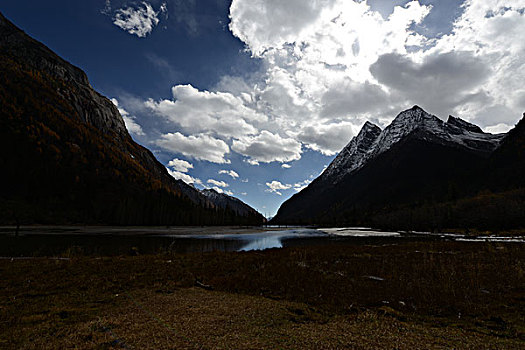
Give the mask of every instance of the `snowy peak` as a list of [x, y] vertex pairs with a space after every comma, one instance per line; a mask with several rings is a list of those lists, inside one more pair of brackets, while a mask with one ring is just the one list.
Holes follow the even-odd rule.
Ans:
[[384, 152], [389, 149], [396, 143], [415, 131], [419, 131], [418, 137], [426, 140], [454, 146], [467, 148], [472, 151], [484, 153], [489, 153], [496, 149], [504, 135], [485, 133], [477, 126], [462, 119], [450, 116], [446, 123], [437, 117], [426, 112], [418, 106], [415, 106], [408, 110], [401, 112], [385, 130], [381, 134], [376, 141], [372, 154], [370, 154], [369, 159], [374, 157]]
[[368, 152], [381, 132], [381, 129], [376, 125], [367, 121], [363, 126], [360, 131], [338, 155], [321, 175], [323, 179], [335, 183], [346, 174], [361, 166], [361, 161], [366, 153]]
[[417, 105], [398, 114], [394, 120], [383, 130], [370, 122], [366, 122], [357, 136], [353, 138], [350, 142], [338, 155], [321, 176], [322, 180], [334, 184], [341, 180], [344, 176], [361, 168], [370, 160], [387, 151], [394, 145], [411, 135], [420, 139], [449, 146], [465, 148], [475, 152], [487, 154], [497, 148], [504, 135], [496, 135], [485, 133], [477, 126], [459, 118], [450, 116], [447, 122], [425, 111]]
[[442, 134], [445, 123], [437, 117], [426, 112], [420, 107], [416, 105], [410, 109], [404, 111], [398, 114], [391, 124], [385, 128], [385, 129], [377, 139], [375, 143], [373, 151], [369, 156], [374, 157], [383, 152], [389, 149], [396, 143], [417, 129], [423, 129], [431, 132], [435, 134]]

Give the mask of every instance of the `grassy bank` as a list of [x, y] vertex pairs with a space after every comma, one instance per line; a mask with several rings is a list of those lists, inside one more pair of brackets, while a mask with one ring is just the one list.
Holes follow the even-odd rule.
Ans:
[[289, 348], [412, 348], [416, 347], [497, 348], [519, 348], [525, 346], [525, 252], [522, 244], [447, 242], [414, 243], [380, 246], [311, 247], [239, 253], [220, 253], [109, 257], [65, 256], [66, 260], [44, 258], [0, 261], [0, 347], [9, 349], [22, 348]]

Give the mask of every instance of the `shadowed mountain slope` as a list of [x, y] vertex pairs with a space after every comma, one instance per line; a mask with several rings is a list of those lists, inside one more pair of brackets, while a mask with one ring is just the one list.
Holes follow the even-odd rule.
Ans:
[[0, 223], [74, 223], [97, 224], [152, 225], [254, 224], [260, 224], [265, 219], [255, 211], [239, 215], [233, 208], [217, 205], [193, 187], [171, 177], [163, 165], [157, 161], [150, 151], [134, 142], [128, 133], [123, 120], [113, 103], [92, 89], [84, 72], [56, 55], [44, 45], [29, 37], [0, 14], [0, 166], [1, 170], [0, 193]]
[[272, 222], [278, 224], [362, 225], [386, 228], [407, 229], [478, 228], [505, 229], [525, 226], [524, 169], [523, 149], [524, 145], [523, 119], [510, 133], [495, 135], [485, 133], [477, 126], [452, 116], [445, 122], [416, 106], [402, 112], [383, 131], [369, 123], [365, 124], [360, 132], [317, 179], [282, 205]]

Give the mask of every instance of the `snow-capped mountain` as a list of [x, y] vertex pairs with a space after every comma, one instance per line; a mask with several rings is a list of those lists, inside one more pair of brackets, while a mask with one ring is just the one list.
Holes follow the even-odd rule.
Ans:
[[369, 122], [365, 123], [361, 130], [338, 155], [321, 175], [321, 180], [336, 183], [341, 180], [344, 176], [361, 168], [370, 160], [390, 149], [393, 145], [401, 141], [408, 135], [417, 133], [419, 138], [430, 141], [465, 148], [475, 152], [486, 153], [492, 152], [499, 144], [505, 134], [495, 134], [485, 133], [477, 126], [459, 118], [449, 116], [447, 123], [437, 117], [428, 113], [418, 106], [402, 112], [382, 131], [379, 127]]
[[[462, 225], [469, 227], [513, 227], [525, 221], [525, 216], [522, 190], [525, 185], [524, 149], [523, 122], [507, 134], [486, 134], [478, 127], [462, 119], [450, 116], [446, 122], [426, 112], [417, 106], [398, 114], [390, 124], [382, 130], [368, 121], [362, 129], [339, 154], [321, 175], [304, 189], [282, 204], [271, 223], [278, 224], [312, 224], [374, 226], [388, 228], [417, 229], [432, 229]], [[496, 191], [511, 191], [512, 198], [507, 201], [507, 194], [499, 194], [492, 197], [479, 193], [492, 193]]]
[[335, 183], [343, 176], [359, 168], [365, 160], [367, 155], [371, 150], [377, 139], [381, 133], [381, 129], [377, 126], [367, 121], [362, 128], [358, 135], [353, 138], [346, 147], [342, 150], [325, 170], [321, 176], [321, 178]]

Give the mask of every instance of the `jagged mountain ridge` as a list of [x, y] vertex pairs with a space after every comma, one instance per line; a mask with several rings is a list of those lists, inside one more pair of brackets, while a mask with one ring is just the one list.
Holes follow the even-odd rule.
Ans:
[[459, 147], [464, 147], [475, 152], [490, 153], [497, 147], [504, 136], [503, 134], [495, 135], [485, 133], [478, 127], [459, 118], [449, 116], [448, 122], [444, 122], [439, 118], [428, 113], [417, 105], [410, 109], [402, 112], [383, 130], [370, 122], [366, 122], [357, 136], [353, 138], [350, 142], [338, 155], [321, 175], [322, 180], [336, 183], [344, 176], [363, 167], [367, 162], [389, 149], [408, 135], [415, 132], [419, 132], [421, 138], [431, 139], [435, 142], [447, 143]]
[[360, 167], [367, 154], [371, 149], [382, 130], [377, 126], [369, 122], [366, 122], [357, 136], [353, 138], [349, 143], [336, 157], [325, 170], [321, 175], [321, 179], [335, 183], [348, 173], [352, 172]]
[[[366, 123], [361, 131], [335, 159], [325, 171], [307, 187], [282, 204], [271, 223], [282, 224], [372, 225], [379, 227], [403, 229], [434, 229], [438, 226], [476, 225], [497, 227], [525, 225], [525, 217], [517, 208], [525, 207], [525, 198], [521, 197], [520, 186], [523, 186], [523, 158], [513, 145], [517, 144], [523, 146], [523, 135], [513, 130], [507, 134], [494, 135], [482, 132], [480, 128], [459, 118], [451, 117], [445, 122], [416, 106], [402, 112], [383, 130], [378, 134], [378, 128]], [[505, 195], [484, 195], [480, 198], [478, 194], [497, 190], [511, 192]], [[515, 178], [512, 186], [502, 186], [508, 176]], [[499, 210], [494, 210], [491, 203], [498, 203]], [[494, 165], [504, 170], [495, 172]], [[485, 216], [480, 219], [481, 212]]]
[[134, 142], [128, 133], [123, 120], [114, 104], [92, 88], [85, 73], [61, 58], [44, 45], [28, 36], [0, 13], [0, 102], [2, 106], [0, 113], [0, 165], [3, 170], [0, 195], [0, 221], [6, 223], [17, 221], [45, 223], [163, 224], [260, 224], [264, 219], [260, 214], [241, 217], [229, 208], [220, 208], [197, 190], [180, 180], [175, 180], [150, 151]]

